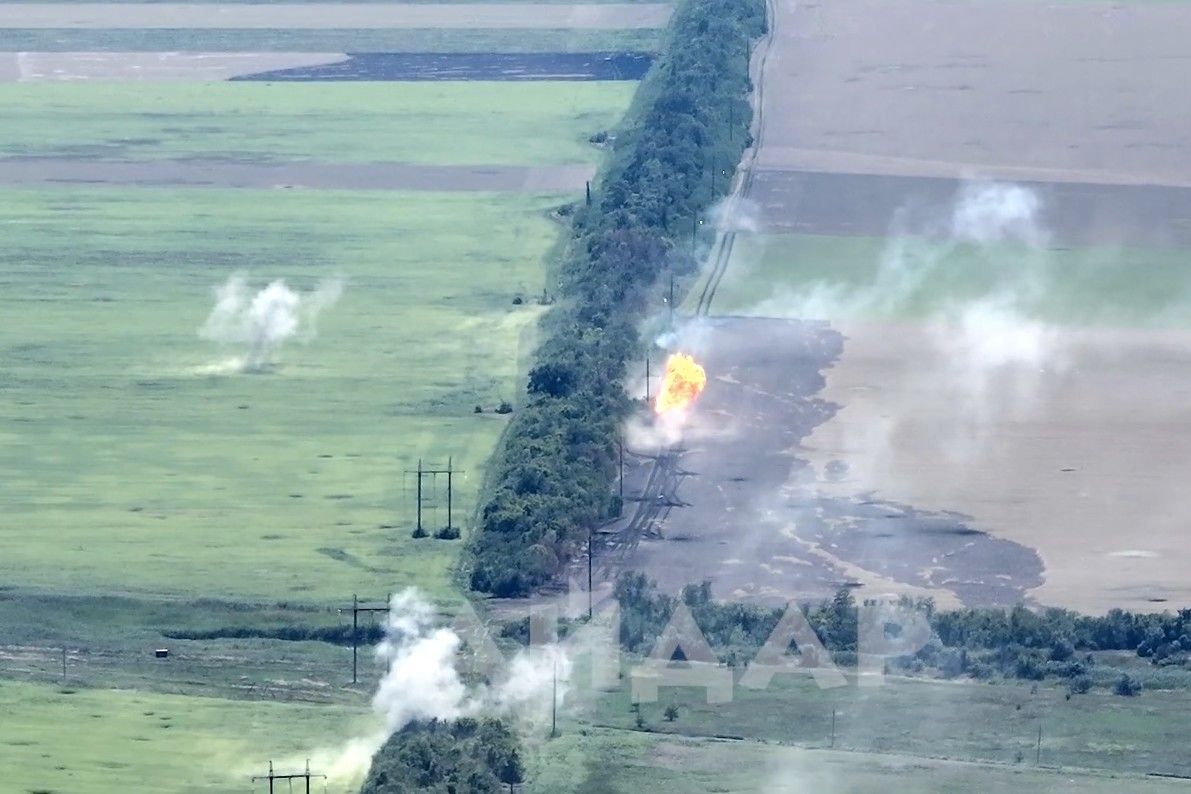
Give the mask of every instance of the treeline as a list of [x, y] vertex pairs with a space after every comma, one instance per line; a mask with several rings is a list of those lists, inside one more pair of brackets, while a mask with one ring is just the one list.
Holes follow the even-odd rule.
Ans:
[[522, 782], [523, 773], [519, 742], [515, 734], [499, 720], [463, 718], [452, 722], [431, 721], [410, 724], [390, 737], [375, 756], [360, 794], [403, 794], [408, 791], [463, 792], [470, 794], [497, 794]]
[[555, 305], [543, 320], [544, 337], [528, 379], [527, 392], [506, 431], [494, 460], [471, 549], [471, 588], [500, 596], [520, 596], [553, 578], [595, 525], [619, 514], [621, 504], [613, 489], [618, 429], [631, 407], [623, 386], [628, 364], [642, 352], [636, 328], [645, 313], [647, 290], [667, 268], [690, 268], [699, 218], [727, 189], [730, 176], [749, 142], [748, 61], [752, 41], [765, 31], [763, 0], [687, 0], [677, 6], [663, 49], [640, 88], [588, 205], [575, 211], [570, 237], [558, 271]]
[[[166, 629], [161, 633], [167, 638], [185, 640], [245, 639], [272, 639], [296, 642], [311, 641], [351, 647], [353, 643], [353, 630], [350, 625], [314, 626], [292, 624], [276, 626], [223, 626], [211, 629]], [[379, 643], [384, 635], [384, 627], [375, 623], [360, 627], [356, 633], [357, 641], [361, 646]]]
[[[984, 608], [938, 612], [929, 599], [903, 600], [903, 605], [920, 610], [928, 620], [933, 633], [931, 641], [913, 656], [891, 661], [893, 668], [908, 672], [930, 672], [945, 677], [993, 678], [998, 676], [1038, 681], [1050, 678], [1064, 679], [1074, 693], [1085, 692], [1096, 684], [1110, 685], [1120, 694], [1136, 694], [1141, 685], [1130, 676], [1105, 666], [1093, 653], [1100, 651], [1129, 651], [1162, 667], [1191, 668], [1191, 608], [1172, 613], [1134, 613], [1116, 608], [1103, 616], [1086, 616], [1060, 609], [1031, 610], [1021, 606], [1010, 609]], [[645, 654], [652, 649], [680, 601], [689, 607], [701, 631], [725, 664], [746, 663], [765, 642], [782, 616], [784, 609], [715, 601], [708, 583], [687, 586], [678, 598], [660, 593], [645, 575], [629, 571], [618, 578], [614, 592], [621, 609], [621, 644], [629, 651]], [[837, 665], [855, 665], [860, 610], [850, 590], [842, 588], [830, 601], [801, 605], [802, 612]]]

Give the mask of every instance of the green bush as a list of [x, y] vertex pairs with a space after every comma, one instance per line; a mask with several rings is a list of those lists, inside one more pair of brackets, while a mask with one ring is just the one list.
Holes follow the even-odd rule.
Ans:
[[359, 794], [402, 794], [410, 791], [465, 792], [472, 794], [499, 794], [505, 787], [522, 782], [523, 775], [519, 744], [515, 735], [498, 719], [479, 720], [464, 718], [451, 723], [433, 722], [410, 724], [390, 737], [374, 758], [368, 776]]

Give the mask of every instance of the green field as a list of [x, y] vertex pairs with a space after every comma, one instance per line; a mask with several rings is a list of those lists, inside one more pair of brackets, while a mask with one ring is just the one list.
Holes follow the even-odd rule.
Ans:
[[[485, 464], [507, 419], [492, 410], [519, 395], [558, 227], [550, 212], [573, 195], [70, 187], [0, 190], [3, 377], [0, 440], [5, 516], [0, 523], [0, 750], [5, 789], [22, 792], [242, 791], [271, 758], [300, 764], [301, 754], [336, 745], [371, 726], [366, 700], [381, 670], [367, 647], [360, 655], [360, 685], [351, 687], [351, 650], [341, 644], [280, 638], [287, 631], [339, 630], [351, 623], [340, 611], [356, 592], [374, 604], [399, 588], [415, 584], [442, 604], [462, 599], [451, 578], [461, 542], [412, 538], [416, 463], [455, 464], [454, 524], [469, 528]], [[615, 124], [631, 97], [632, 84], [233, 84], [0, 86], [9, 114], [1, 154], [144, 158], [226, 157], [246, 160], [403, 161], [432, 164], [596, 162], [600, 155], [587, 136]], [[219, 285], [243, 272], [253, 292], [278, 277], [303, 293], [330, 277], [344, 280], [343, 297], [319, 317], [317, 336], [281, 348], [269, 372], [245, 375], [226, 364], [244, 351], [198, 337]], [[428, 528], [446, 524], [444, 480], [426, 481]], [[261, 637], [228, 637], [243, 628], [266, 632]], [[169, 661], [153, 659], [159, 647], [170, 647]]]
[[[341, 601], [355, 591], [380, 594], [417, 581], [444, 599], [450, 595], [447, 573], [458, 543], [411, 540], [413, 481], [402, 476], [420, 458], [465, 470], [456, 480], [456, 524], [471, 507], [486, 459], [505, 422], [490, 410], [519, 391], [518, 358], [528, 352], [525, 334], [540, 310], [531, 300], [514, 307], [513, 298], [538, 294], [557, 228], [546, 215], [562, 196], [91, 189], [0, 192], [0, 215], [8, 229], [0, 266], [5, 321], [0, 342], [8, 360], [2, 418], [5, 520], [0, 526], [0, 580], [17, 587], [86, 593], [140, 592], [264, 600]], [[278, 371], [264, 375], [214, 375], [230, 354], [195, 334], [213, 305], [212, 288], [242, 269], [260, 285], [282, 277], [307, 290], [323, 277], [342, 273], [348, 283], [342, 300], [322, 317], [316, 341], [282, 349]]]
[[[881, 238], [796, 235], [740, 236], [712, 305], [712, 314], [860, 319], [915, 319], [937, 314], [951, 305], [1008, 291], [1020, 296], [1017, 305], [1033, 318], [1067, 324], [1186, 325], [1185, 302], [1191, 294], [1191, 273], [1184, 251], [1130, 248], [1091, 248], [1032, 251], [1010, 246], [978, 248], [968, 245], [946, 245], [906, 238], [901, 252], [909, 270], [919, 269], [928, 275], [902, 294], [885, 287], [896, 280], [881, 276], [882, 263], [890, 258], [890, 242]], [[688, 308], [693, 309], [702, 287], [701, 282], [688, 295]]]
[[588, 137], [616, 124], [632, 96], [635, 82], [549, 82], [295, 83], [49, 84], [0, 83], [0, 104], [6, 108], [6, 121], [0, 130], [0, 156], [63, 156], [116, 159], [211, 157], [253, 161], [318, 160], [333, 162], [400, 162], [437, 165], [520, 165], [590, 163], [598, 156]]
[[[372, 729], [373, 721], [362, 708], [224, 700], [112, 690], [84, 690], [0, 681], [0, 769], [4, 769], [3, 791], [24, 794], [31, 792], [69, 792], [73, 794], [125, 794], [138, 791], [203, 792], [255, 791], [249, 778], [265, 772], [270, 758], [286, 764], [277, 771], [296, 771], [307, 753], [335, 747], [348, 738]], [[327, 789], [337, 794], [351, 790], [340, 786]]]
[[1162, 792], [1185, 791], [1186, 782], [1134, 776], [1118, 776], [1068, 769], [1035, 769], [1026, 764], [992, 764], [946, 761], [892, 754], [874, 754], [821, 749], [807, 749], [753, 741], [703, 739], [587, 726], [554, 740], [533, 757], [531, 779], [525, 790], [534, 794], [578, 794], [648, 792], [652, 794], [692, 794], [699, 792], [762, 792], [766, 794], [804, 794], [834, 792], [854, 794], [885, 794], [905, 791], [926, 794], [1048, 792]]
[[[705, 737], [737, 737], [765, 742], [870, 753], [893, 753], [919, 757], [1008, 765], [1033, 764], [1038, 757], [1043, 765], [1103, 770], [1140, 775], [1151, 773], [1191, 775], [1181, 736], [1191, 731], [1191, 694], [1188, 690], [1146, 691], [1136, 698], [1120, 697], [1103, 688], [1067, 699], [1065, 687], [1053, 683], [945, 681], [889, 677], [883, 686], [858, 687], [853, 677], [845, 688], [821, 689], [807, 676], [777, 676], [764, 691], [736, 687], [732, 703], [708, 705], [698, 689], [663, 689], [658, 703], [642, 705], [642, 714], [650, 732]], [[600, 698], [579, 723], [626, 729], [634, 727], [627, 684], [614, 694]], [[679, 717], [673, 722], [665, 721], [662, 710], [670, 703], [679, 705]], [[1041, 756], [1037, 756], [1038, 727], [1042, 728]], [[835, 738], [832, 746], [832, 712], [835, 716]]]
[[117, 52], [164, 51], [264, 52], [578, 52], [654, 52], [660, 45], [660, 31], [647, 29], [633, 30], [451, 29], [337, 30], [257, 29], [24, 29], [1, 28], [0, 33], [0, 51], [71, 52], [113, 51]]

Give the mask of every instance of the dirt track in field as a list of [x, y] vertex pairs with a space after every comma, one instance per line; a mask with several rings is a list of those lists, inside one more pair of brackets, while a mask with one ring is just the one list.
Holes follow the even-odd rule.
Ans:
[[594, 175], [594, 166], [442, 166], [389, 163], [246, 163], [223, 161], [109, 161], [63, 158], [0, 158], [0, 186], [125, 186], [239, 188], [307, 188], [312, 189], [530, 192], [577, 191]]
[[0, 28], [40, 29], [97, 28], [143, 29], [274, 29], [281, 27], [288, 29], [640, 29], [665, 27], [672, 9], [669, 5], [642, 3], [609, 4], [455, 3], [341, 3], [262, 3], [198, 4], [176, 3], [4, 3], [0, 5]]

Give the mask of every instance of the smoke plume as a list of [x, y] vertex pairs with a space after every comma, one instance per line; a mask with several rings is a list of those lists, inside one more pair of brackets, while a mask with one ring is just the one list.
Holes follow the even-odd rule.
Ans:
[[463, 642], [458, 633], [440, 620], [433, 606], [412, 587], [392, 597], [383, 641], [377, 648], [377, 657], [386, 667], [371, 704], [382, 725], [376, 732], [352, 740], [342, 747], [311, 754], [334, 782], [362, 781], [374, 755], [392, 735], [413, 722], [436, 720], [451, 721], [464, 717], [493, 716], [502, 717], [529, 734], [549, 722], [552, 704], [560, 708], [568, 693], [573, 664], [558, 644], [535, 646], [521, 650], [500, 670], [494, 672], [486, 682], [467, 683], [455, 665]]
[[198, 333], [200, 337], [224, 346], [240, 348], [243, 352], [234, 359], [232, 369], [245, 372], [259, 372], [270, 367], [278, 350], [289, 341], [310, 342], [317, 334], [317, 319], [322, 312], [336, 303], [342, 294], [344, 284], [341, 278], [330, 279], [321, 283], [313, 292], [302, 294], [290, 289], [283, 280], [275, 280], [252, 295], [245, 275], [236, 273], [215, 290], [216, 304]]

